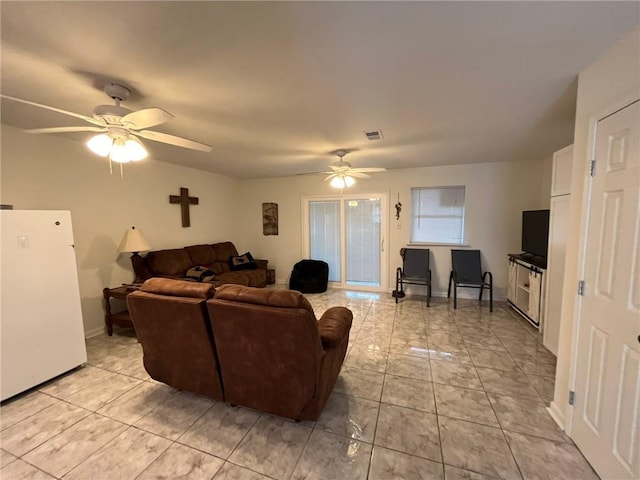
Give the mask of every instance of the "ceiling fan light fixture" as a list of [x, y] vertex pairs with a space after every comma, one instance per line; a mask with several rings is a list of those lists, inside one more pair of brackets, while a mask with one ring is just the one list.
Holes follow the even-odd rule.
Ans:
[[125, 143], [125, 147], [129, 155], [131, 161], [139, 161], [147, 157], [148, 153], [141, 141], [134, 137], [130, 137]]
[[341, 188], [339, 189], [345, 188], [345, 184], [344, 179], [339, 176], [335, 176], [330, 182], [330, 185], [334, 188]]
[[109, 135], [105, 134], [100, 134], [92, 137], [86, 144], [89, 149], [96, 154], [102, 157], [106, 157], [110, 154], [113, 143], [113, 139]]
[[344, 181], [347, 188], [353, 186], [355, 183], [355, 179], [352, 177], [348, 175], [345, 175], [344, 177]]
[[330, 185], [335, 188], [340, 188], [340, 189], [352, 187], [355, 183], [355, 179], [348, 175], [337, 175], [330, 181]]
[[120, 138], [115, 138], [109, 156], [112, 161], [119, 163], [126, 163], [131, 161], [128, 150], [126, 144], [124, 140]]
[[133, 136], [125, 137], [119, 135], [115, 136], [106, 133], [97, 135], [91, 138], [87, 143], [88, 148], [96, 154], [102, 157], [108, 157], [113, 161], [119, 163], [126, 163], [130, 161], [138, 161], [147, 157], [148, 153], [142, 142]]

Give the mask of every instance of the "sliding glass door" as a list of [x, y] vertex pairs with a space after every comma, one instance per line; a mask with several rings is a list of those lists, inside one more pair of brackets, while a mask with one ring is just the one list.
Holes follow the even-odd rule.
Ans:
[[386, 224], [387, 200], [385, 194], [369, 194], [365, 195], [345, 195], [341, 197], [307, 197], [303, 199], [305, 250], [305, 257], [325, 261], [329, 264], [329, 280], [335, 286], [379, 290], [386, 289], [386, 265], [384, 247]]
[[348, 200], [344, 202], [345, 237], [346, 283], [351, 286], [358, 286], [381, 287], [381, 280], [380, 261], [382, 246], [381, 223], [381, 198], [362, 198]]
[[329, 264], [329, 282], [341, 282], [341, 232], [340, 209], [340, 202], [336, 200], [318, 201], [309, 202], [308, 206], [309, 218], [308, 224], [309, 232], [309, 253], [308, 258], [319, 260], [323, 260]]

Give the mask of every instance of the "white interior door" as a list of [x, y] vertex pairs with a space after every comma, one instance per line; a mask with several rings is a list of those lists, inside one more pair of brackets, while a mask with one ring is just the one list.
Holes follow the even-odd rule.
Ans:
[[387, 266], [385, 248], [387, 200], [387, 194], [351, 194], [338, 197], [303, 197], [304, 257], [326, 261], [329, 265], [329, 280], [333, 286], [373, 290], [386, 290]]
[[575, 402], [572, 414], [571, 436], [598, 473], [604, 479], [636, 479], [640, 477], [639, 459], [640, 421], [639, 417], [640, 391], [640, 261], [639, 243], [640, 217], [640, 154], [639, 147], [640, 125], [640, 102], [636, 102], [597, 123], [595, 150], [596, 165], [591, 187], [590, 206], [586, 234], [586, 252], [584, 266], [585, 289], [580, 308], [576, 370]]

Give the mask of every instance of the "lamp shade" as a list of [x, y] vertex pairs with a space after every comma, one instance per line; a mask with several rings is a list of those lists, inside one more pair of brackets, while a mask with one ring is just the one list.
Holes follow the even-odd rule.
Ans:
[[330, 185], [335, 188], [343, 188], [345, 187], [345, 183], [343, 178], [339, 176], [336, 176], [330, 181]]
[[130, 137], [125, 143], [125, 147], [126, 147], [131, 161], [138, 161], [147, 158], [148, 154], [143, 144], [138, 139], [134, 137]]
[[346, 187], [350, 187], [354, 185], [355, 183], [355, 179], [352, 177], [348, 175], [345, 175], [344, 180]]
[[113, 139], [106, 134], [101, 134], [93, 137], [86, 143], [90, 150], [91, 150], [98, 155], [103, 157], [107, 157], [111, 150], [113, 143]]
[[138, 161], [147, 157], [148, 153], [141, 141], [134, 137], [126, 134], [116, 136], [112, 136], [108, 134], [100, 134], [93, 137], [87, 142], [87, 146], [95, 153], [103, 157], [109, 156], [110, 160], [119, 163], [126, 163], [132, 161]]
[[340, 188], [340, 189], [352, 187], [355, 183], [355, 179], [348, 175], [339, 174], [330, 181], [330, 185], [335, 188]]
[[119, 247], [118, 250], [120, 253], [131, 252], [136, 252], [147, 251], [151, 249], [150, 245], [148, 243], [144, 237], [141, 231], [136, 229], [134, 225], [131, 228], [126, 230]]

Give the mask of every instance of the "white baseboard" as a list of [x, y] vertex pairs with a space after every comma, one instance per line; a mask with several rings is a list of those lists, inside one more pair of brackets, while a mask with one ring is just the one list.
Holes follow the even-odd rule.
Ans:
[[85, 331], [85, 338], [88, 339], [103, 334], [105, 330], [104, 331], [104, 326], [103, 326], [87, 331]]
[[554, 401], [552, 401], [549, 407], [546, 408], [546, 409], [553, 419], [564, 432], [565, 428], [565, 415]]
[[[479, 292], [475, 289], [464, 289], [458, 291], [458, 299], [478, 299]], [[426, 295], [426, 287], [418, 287], [410, 285], [406, 285], [404, 291], [409, 295], [415, 294], [420, 295]], [[494, 302], [506, 302], [506, 296], [503, 290], [494, 288]], [[438, 297], [447, 298], [447, 290], [440, 290], [432, 289], [432, 297]], [[275, 285], [283, 285], [288, 288], [289, 280], [276, 278]], [[391, 286], [386, 292], [376, 292], [384, 295], [384, 293], [391, 294], [395, 286]], [[489, 294], [485, 291], [483, 297], [483, 301], [489, 301]], [[358, 289], [354, 287], [347, 287], [356, 290]]]
[[[467, 289], [465, 290], [459, 290], [457, 295], [458, 299], [473, 299], [477, 300], [479, 293], [477, 289]], [[418, 290], [409, 286], [405, 287], [405, 292], [409, 294], [415, 293], [419, 295], [426, 295], [426, 289]], [[432, 297], [446, 298], [448, 292], [445, 290], [432, 289]], [[505, 302], [507, 296], [494, 289], [494, 302]], [[489, 301], [489, 293], [485, 290], [483, 297], [483, 301]], [[451, 295], [451, 301], [453, 301], [453, 292]]]

